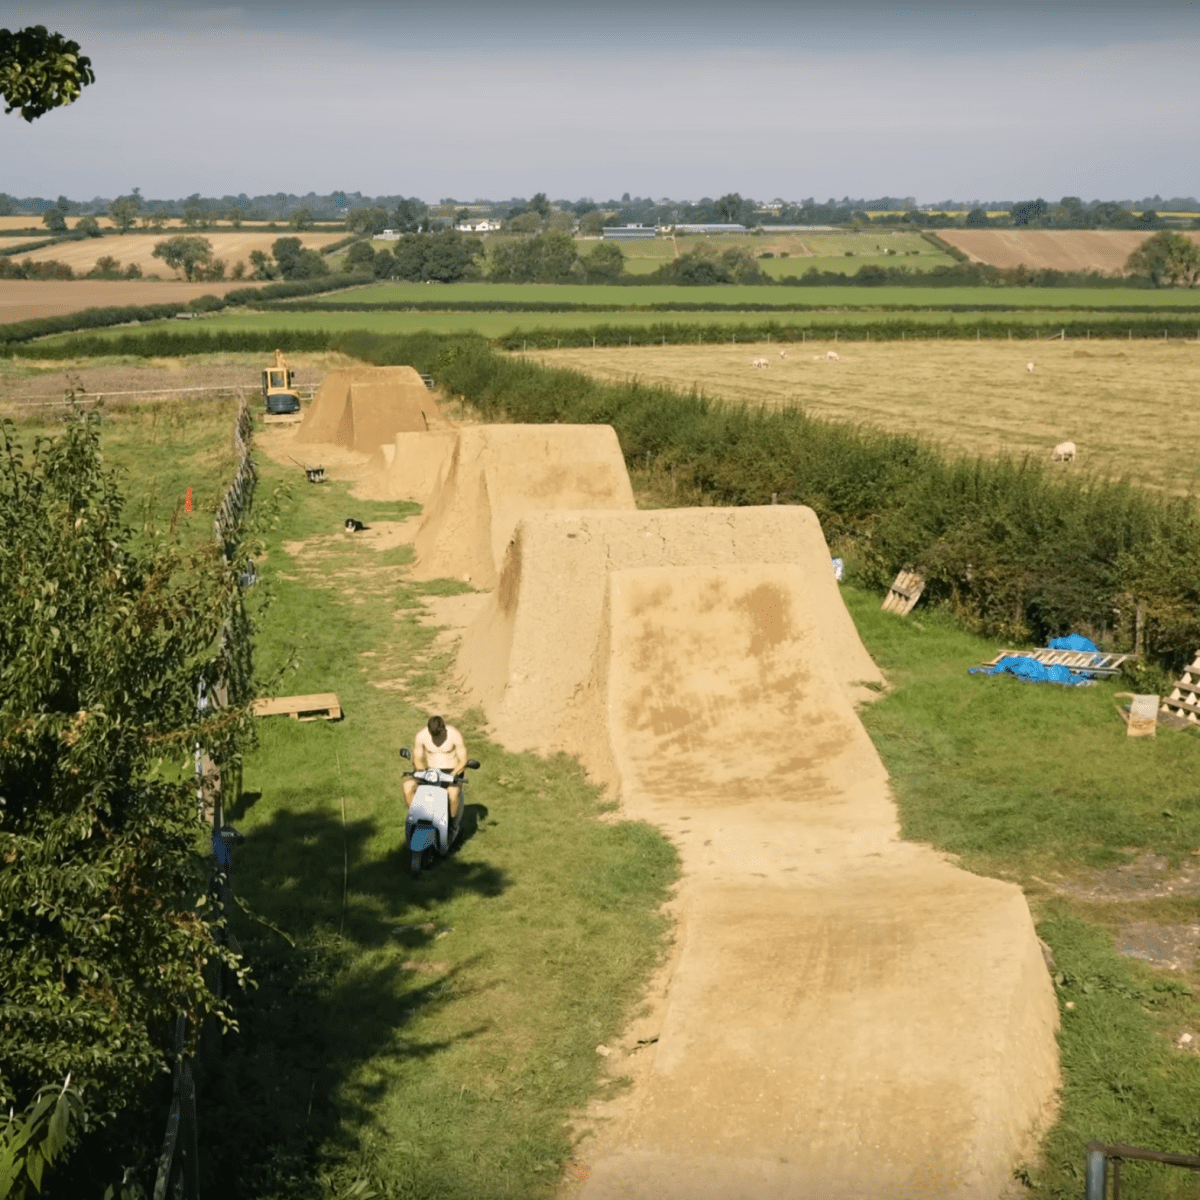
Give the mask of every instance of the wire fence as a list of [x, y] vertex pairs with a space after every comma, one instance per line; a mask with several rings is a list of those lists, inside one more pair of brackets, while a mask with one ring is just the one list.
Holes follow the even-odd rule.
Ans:
[[[223, 386], [88, 392], [88, 401], [117, 401], [137, 403], [160, 399], [176, 399], [199, 400], [238, 397], [246, 404], [250, 396], [260, 394], [260, 385], [221, 385]], [[53, 408], [68, 407], [75, 401], [62, 395], [41, 394], [17, 399], [5, 398], [3, 404], [5, 408]], [[303, 385], [294, 388], [302, 400], [312, 400], [318, 389], [316, 385]]]
[[[179, 1015], [174, 1033], [175, 1063], [171, 1103], [153, 1191], [153, 1200], [200, 1200], [198, 1151], [197, 1076], [220, 1057], [220, 1030], [211, 1024], [201, 1031], [197, 1059], [185, 1053], [189, 1042], [186, 1017]], [[197, 804], [201, 821], [211, 824], [212, 862], [208, 893], [216, 911], [228, 913], [233, 901], [233, 849], [243, 836], [224, 822], [224, 796], [239, 794], [241, 783], [240, 758], [234, 753], [210, 755], [196, 747]], [[245, 705], [253, 696], [252, 628], [244, 604], [244, 592], [256, 582], [252, 566], [240, 575], [218, 637], [211, 683], [200, 685], [197, 702], [200, 712]], [[227, 563], [236, 564], [240, 556], [259, 475], [251, 451], [253, 421], [247, 396], [243, 395], [235, 420], [234, 435], [236, 462], [233, 478], [217, 510], [213, 525], [215, 542]], [[218, 998], [224, 998], [234, 986], [223, 963], [212, 962], [209, 985]], [[241, 948], [225, 924], [218, 931], [218, 940], [240, 954]]]

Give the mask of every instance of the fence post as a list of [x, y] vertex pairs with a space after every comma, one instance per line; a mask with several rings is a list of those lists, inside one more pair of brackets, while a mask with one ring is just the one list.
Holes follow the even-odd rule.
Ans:
[[1086, 1183], [1085, 1200], [1106, 1200], [1107, 1186], [1107, 1157], [1103, 1143], [1089, 1142], [1086, 1149]]

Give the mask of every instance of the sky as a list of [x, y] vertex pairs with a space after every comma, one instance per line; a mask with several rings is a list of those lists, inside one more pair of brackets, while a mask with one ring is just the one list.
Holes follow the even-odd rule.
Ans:
[[77, 103], [32, 122], [0, 114], [0, 191], [19, 196], [111, 197], [138, 187], [147, 198], [342, 191], [466, 201], [548, 193], [553, 199], [637, 195], [680, 200], [738, 192], [755, 200], [913, 195], [919, 201], [1200, 196], [1200, 3], [932, 2], [847, 0], [820, 5], [762, 0], [684, 3], [625, 0], [583, 7], [542, 0], [448, 0], [440, 6], [296, 0], [214, 6], [180, 0], [0, 2], [0, 24], [12, 29], [41, 23], [79, 42], [98, 78]]

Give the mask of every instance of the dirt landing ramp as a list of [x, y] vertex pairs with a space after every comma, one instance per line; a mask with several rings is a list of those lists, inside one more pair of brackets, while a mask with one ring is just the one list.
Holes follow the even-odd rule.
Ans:
[[398, 432], [423, 432], [432, 428], [444, 428], [449, 424], [418, 373], [410, 366], [336, 369], [328, 372], [296, 435], [298, 443], [334, 443], [362, 453], [373, 453], [382, 443], [391, 443]]
[[[551, 509], [634, 509], [632, 490], [615, 432], [609, 426], [533, 425], [462, 426], [441, 474], [441, 483], [429, 498], [425, 518], [415, 540], [414, 576], [420, 580], [449, 576], [470, 579], [477, 587], [495, 587], [504, 554], [519, 519], [529, 511]], [[399, 441], [393, 465], [400, 463]]]
[[464, 681], [507, 745], [578, 753], [591, 773], [619, 790], [623, 813], [661, 827], [680, 849], [684, 870], [677, 903], [679, 953], [664, 990], [657, 1041], [626, 1061], [638, 1080], [627, 1095], [600, 1110], [580, 1153], [592, 1169], [581, 1200], [975, 1200], [999, 1196], [1052, 1109], [1057, 1084], [1056, 1005], [1024, 898], [1017, 887], [960, 872], [931, 850], [901, 841], [884, 769], [853, 708], [859, 682], [879, 680], [842, 603], [818, 523], [810, 509], [775, 508], [621, 513], [540, 512], [521, 521], [492, 604], [467, 631], [458, 662]]
[[610, 574], [607, 631], [607, 732], [620, 776], [623, 811], [665, 827], [680, 845], [685, 867], [683, 940], [652, 1065], [613, 1127], [602, 1135], [584, 1200], [850, 1200], [973, 1200], [1000, 1195], [1052, 1102], [1057, 1081], [1056, 1005], [1023, 895], [1014, 886], [961, 872], [925, 848], [900, 842], [884, 770], [830, 664], [820, 605], [810, 603], [810, 576], [798, 565], [728, 568], [642, 568]]

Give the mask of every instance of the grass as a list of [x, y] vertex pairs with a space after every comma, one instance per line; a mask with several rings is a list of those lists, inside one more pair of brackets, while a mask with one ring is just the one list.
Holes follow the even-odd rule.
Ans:
[[[1196, 972], [1175, 975], [1122, 958], [1112, 949], [1114, 928], [1132, 919], [1189, 923], [1200, 921], [1200, 899], [1181, 897], [1165, 905], [1141, 902], [1097, 906], [1059, 892], [1059, 884], [1151, 851], [1179, 864], [1200, 845], [1200, 792], [1195, 781], [1200, 732], [1164, 733], [1154, 740], [1129, 740], [1114, 711], [1116, 693], [1130, 686], [1116, 680], [1083, 690], [1031, 685], [1006, 677], [970, 676], [967, 667], [991, 657], [997, 647], [959, 631], [942, 613], [919, 610], [907, 620], [880, 612], [878, 597], [846, 586], [844, 594], [867, 648], [889, 677], [892, 689], [861, 714], [891, 776], [905, 836], [960, 855], [965, 869], [1018, 882], [1028, 895], [1041, 935], [1054, 952], [1064, 1084], [1060, 1117], [1025, 1176], [1034, 1196], [1074, 1198], [1081, 1194], [1085, 1142], [1095, 1139], [1194, 1154], [1200, 1149], [1200, 1056], [1175, 1050], [1171, 1041], [1183, 1030], [1200, 1030], [1200, 1007], [1192, 991]], [[1122, 1169], [1131, 1194], [1148, 1200], [1195, 1196], [1195, 1183], [1187, 1172], [1138, 1163]]]
[[[1079, 459], [1064, 470], [1129, 475], [1134, 480], [1171, 491], [1200, 490], [1200, 464], [1168, 448], [1194, 445], [1200, 437], [1200, 417], [1192, 400], [1200, 388], [1200, 345], [1180, 342], [1075, 341], [1009, 344], [1005, 341], [839, 343], [840, 363], [813, 362], [802, 346], [789, 346], [783, 362], [770, 345], [632, 347], [530, 352], [528, 356], [550, 365], [572, 368], [602, 379], [668, 386], [686, 392], [693, 388], [731, 402], [772, 408], [800, 405], [812, 415], [923, 436], [956, 453], [1048, 456], [1052, 446], [1067, 439], [1077, 442]], [[750, 370], [749, 358], [770, 355], [770, 370]], [[812, 349], [823, 354], [834, 343], [821, 340]], [[1025, 370], [1028, 359], [1036, 360], [1033, 375]]]
[[[138, 532], [176, 530], [185, 542], [212, 539], [214, 517], [226, 490], [235, 460], [232, 437], [237, 401], [225, 399], [199, 405], [165, 401], [142, 405], [109, 404], [102, 407], [104, 465], [118, 472], [126, 499], [126, 521]], [[28, 451], [35, 436], [52, 436], [61, 429], [61, 422], [42, 411], [36, 415], [8, 414]], [[192, 488], [192, 513], [185, 512], [188, 488]]]
[[[530, 302], [611, 306], [617, 309], [680, 304], [764, 305], [822, 309], [898, 307], [943, 310], [960, 305], [984, 305], [1035, 311], [1085, 309], [1114, 310], [1171, 307], [1195, 308], [1200, 313], [1200, 291], [1183, 289], [979, 287], [797, 287], [777, 285], [691, 287], [675, 285], [498, 284], [483, 283], [437, 284], [389, 282], [332, 295], [322, 302], [338, 312], [362, 304]], [[857, 270], [858, 260], [842, 259], [842, 264], [854, 262]], [[514, 324], [510, 313], [508, 329]]]
[[508, 754], [486, 741], [478, 713], [451, 714], [484, 767], [471, 781], [466, 840], [459, 851], [415, 883], [406, 871], [398, 750], [425, 720], [424, 688], [444, 690], [447, 665], [418, 616], [421, 594], [461, 590], [461, 585], [409, 583], [401, 550], [382, 555], [339, 531], [347, 511], [370, 524], [403, 516], [412, 506], [352, 502], [339, 485], [294, 490], [284, 499], [262, 574], [276, 595], [258, 643], [259, 666], [268, 671], [297, 656], [281, 687], [288, 692], [337, 691], [347, 718], [338, 724], [265, 721], [259, 748], [246, 759], [243, 800], [230, 815], [247, 839], [237, 859], [237, 890], [264, 919], [293, 938], [295, 950], [267, 926], [240, 919], [238, 932], [264, 985], [244, 1003], [244, 1032], [231, 1046], [208, 1101], [207, 1127], [221, 1130], [218, 1169], [223, 1194], [259, 1197], [351, 1195], [355, 1186], [404, 1197], [535, 1197], [552, 1193], [572, 1146], [563, 1121], [597, 1086], [596, 1045], [619, 1034], [667, 932], [658, 909], [675, 874], [674, 851], [647, 825], [600, 822], [605, 805], [574, 762]]

